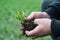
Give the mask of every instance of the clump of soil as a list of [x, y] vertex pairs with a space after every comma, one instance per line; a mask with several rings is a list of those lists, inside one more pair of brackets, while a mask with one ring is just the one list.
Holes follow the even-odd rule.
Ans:
[[23, 33], [24, 31], [24, 35], [26, 30], [30, 31], [34, 29], [34, 28], [38, 25], [34, 24], [33, 19], [32, 21], [30, 20], [31, 21], [24, 20], [20, 23], [24, 26]]

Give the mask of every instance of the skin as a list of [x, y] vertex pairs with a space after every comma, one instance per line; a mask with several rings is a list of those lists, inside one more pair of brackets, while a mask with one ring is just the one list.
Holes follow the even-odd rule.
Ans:
[[[37, 24], [36, 28], [31, 31], [25, 31], [26, 35], [27, 35], [32, 38], [35, 38], [43, 36], [50, 35], [51, 33], [51, 21], [52, 21], [49, 16], [46, 12], [33, 12], [26, 18], [24, 18], [28, 21], [34, 19], [34, 24]], [[24, 27], [20, 28], [23, 30], [24, 29]], [[22, 30], [22, 35], [23, 33], [23, 32]]]

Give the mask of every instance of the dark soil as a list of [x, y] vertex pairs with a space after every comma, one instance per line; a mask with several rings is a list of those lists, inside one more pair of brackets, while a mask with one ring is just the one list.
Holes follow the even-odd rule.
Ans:
[[30, 31], [34, 29], [37, 25], [33, 23], [35, 22], [31, 21], [23, 20], [21, 24], [24, 26], [24, 31], [23, 29], [24, 35], [26, 30]]

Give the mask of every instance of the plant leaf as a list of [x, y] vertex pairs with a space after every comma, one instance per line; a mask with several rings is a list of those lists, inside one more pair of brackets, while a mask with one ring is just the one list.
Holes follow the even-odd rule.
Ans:
[[20, 20], [23, 20], [25, 17], [22, 11], [18, 12], [20, 11], [17, 11], [16, 18]]

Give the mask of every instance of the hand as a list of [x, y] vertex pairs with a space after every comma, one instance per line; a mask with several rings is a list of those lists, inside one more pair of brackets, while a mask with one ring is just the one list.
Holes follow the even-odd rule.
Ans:
[[32, 12], [26, 19], [26, 20], [30, 20], [38, 18], [50, 18], [48, 14], [45, 12]]
[[30, 31], [25, 31], [26, 34], [32, 38], [34, 38], [44, 36], [52, 34], [51, 33], [51, 19], [47, 19], [43, 18], [44, 19], [36, 19], [35, 18], [34, 23], [38, 25], [34, 30]]

